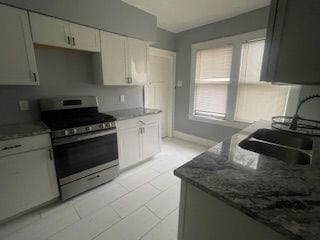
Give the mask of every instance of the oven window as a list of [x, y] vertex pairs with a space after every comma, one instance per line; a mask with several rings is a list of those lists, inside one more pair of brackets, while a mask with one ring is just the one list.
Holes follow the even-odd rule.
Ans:
[[118, 158], [117, 139], [115, 132], [114, 134], [106, 135], [106, 136], [80, 141], [57, 146], [54, 147], [54, 154], [57, 173], [58, 177], [62, 178], [85, 170], [91, 168], [110, 162]]

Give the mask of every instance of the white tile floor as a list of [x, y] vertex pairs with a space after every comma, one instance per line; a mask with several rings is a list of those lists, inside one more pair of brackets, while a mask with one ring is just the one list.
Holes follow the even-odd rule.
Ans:
[[0, 239], [7, 240], [96, 240], [177, 240], [178, 209], [180, 190], [180, 180], [173, 175], [173, 169], [188, 161], [205, 150], [205, 148], [191, 143], [175, 139], [164, 139], [162, 147], [162, 151], [150, 160], [134, 168], [122, 173], [118, 178], [113, 181], [63, 203], [59, 202], [28, 214], [0, 226]]

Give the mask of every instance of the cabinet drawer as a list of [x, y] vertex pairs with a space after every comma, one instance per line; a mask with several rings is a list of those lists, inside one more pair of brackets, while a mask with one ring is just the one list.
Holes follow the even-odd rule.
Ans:
[[0, 141], [0, 157], [19, 153], [36, 149], [38, 149], [51, 146], [50, 134], [42, 134], [44, 135], [40, 135], [34, 136], [21, 138], [8, 140], [4, 141]]
[[157, 114], [155, 114], [138, 117], [131, 119], [119, 121], [116, 122], [116, 125], [117, 129], [121, 130], [122, 129], [126, 129], [131, 128], [144, 126], [144, 125], [153, 123], [161, 121], [160, 120], [160, 115], [161, 113]]

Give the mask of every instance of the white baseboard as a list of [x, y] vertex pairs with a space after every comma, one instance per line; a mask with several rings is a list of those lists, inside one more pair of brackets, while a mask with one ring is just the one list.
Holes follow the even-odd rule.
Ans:
[[174, 130], [173, 133], [173, 137], [187, 141], [198, 144], [203, 146], [210, 147], [211, 147], [219, 143], [212, 140], [207, 139], [188, 134]]

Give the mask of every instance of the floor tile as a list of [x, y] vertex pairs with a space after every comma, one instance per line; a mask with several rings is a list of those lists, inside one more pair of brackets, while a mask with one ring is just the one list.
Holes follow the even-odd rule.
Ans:
[[111, 204], [111, 205], [122, 218], [126, 217], [144, 204], [161, 192], [149, 184], [146, 184], [129, 193], [120, 198]]
[[174, 211], [166, 217], [153, 228], [146, 234], [140, 239], [142, 240], [177, 240], [178, 226], [178, 222], [179, 210], [177, 209]]
[[111, 207], [108, 206], [103, 208], [91, 215], [69, 226], [55, 235], [51, 236], [48, 240], [89, 240], [93, 238], [101, 233], [107, 229], [113, 224], [120, 220], [120, 218], [117, 214]]
[[159, 175], [159, 173], [151, 169], [145, 169], [145, 170], [138, 172], [134, 174], [121, 179], [118, 182], [127, 189], [131, 191], [144, 184], [150, 181]]
[[28, 239], [37, 240], [42, 240], [46, 239], [56, 233], [60, 231], [80, 219], [74, 210], [70, 208], [62, 212], [52, 214], [47, 217], [42, 219], [34, 224], [29, 225], [26, 227], [8, 236], [5, 240], [24, 240]]
[[37, 212], [32, 212], [32, 213], [22, 216], [11, 221], [6, 223], [2, 224], [0, 228], [0, 239], [5, 239], [5, 237], [12, 233], [13, 233], [27, 226], [40, 220], [40, 214]]
[[128, 192], [124, 187], [119, 184], [115, 183], [111, 185], [110, 186], [102, 190], [93, 195], [88, 197], [83, 200], [78, 202], [73, 205], [75, 208], [80, 217], [82, 218], [93, 213], [103, 207], [115, 200], [119, 198]]
[[147, 207], [154, 213], [159, 217], [162, 219], [166, 217], [169, 214], [175, 209], [177, 208], [179, 204], [180, 190], [180, 186], [179, 182], [168, 189], [162, 192], [146, 204]]
[[113, 226], [108, 230], [103, 233], [94, 239], [97, 240], [138, 240], [153, 227], [160, 221], [154, 214], [144, 207], [142, 207], [129, 216]]
[[150, 184], [157, 188], [158, 189], [162, 191], [166, 190], [167, 189], [173, 185], [181, 181], [180, 180], [180, 179], [173, 174], [174, 169], [172, 169], [158, 176], [151, 181], [150, 180]]

